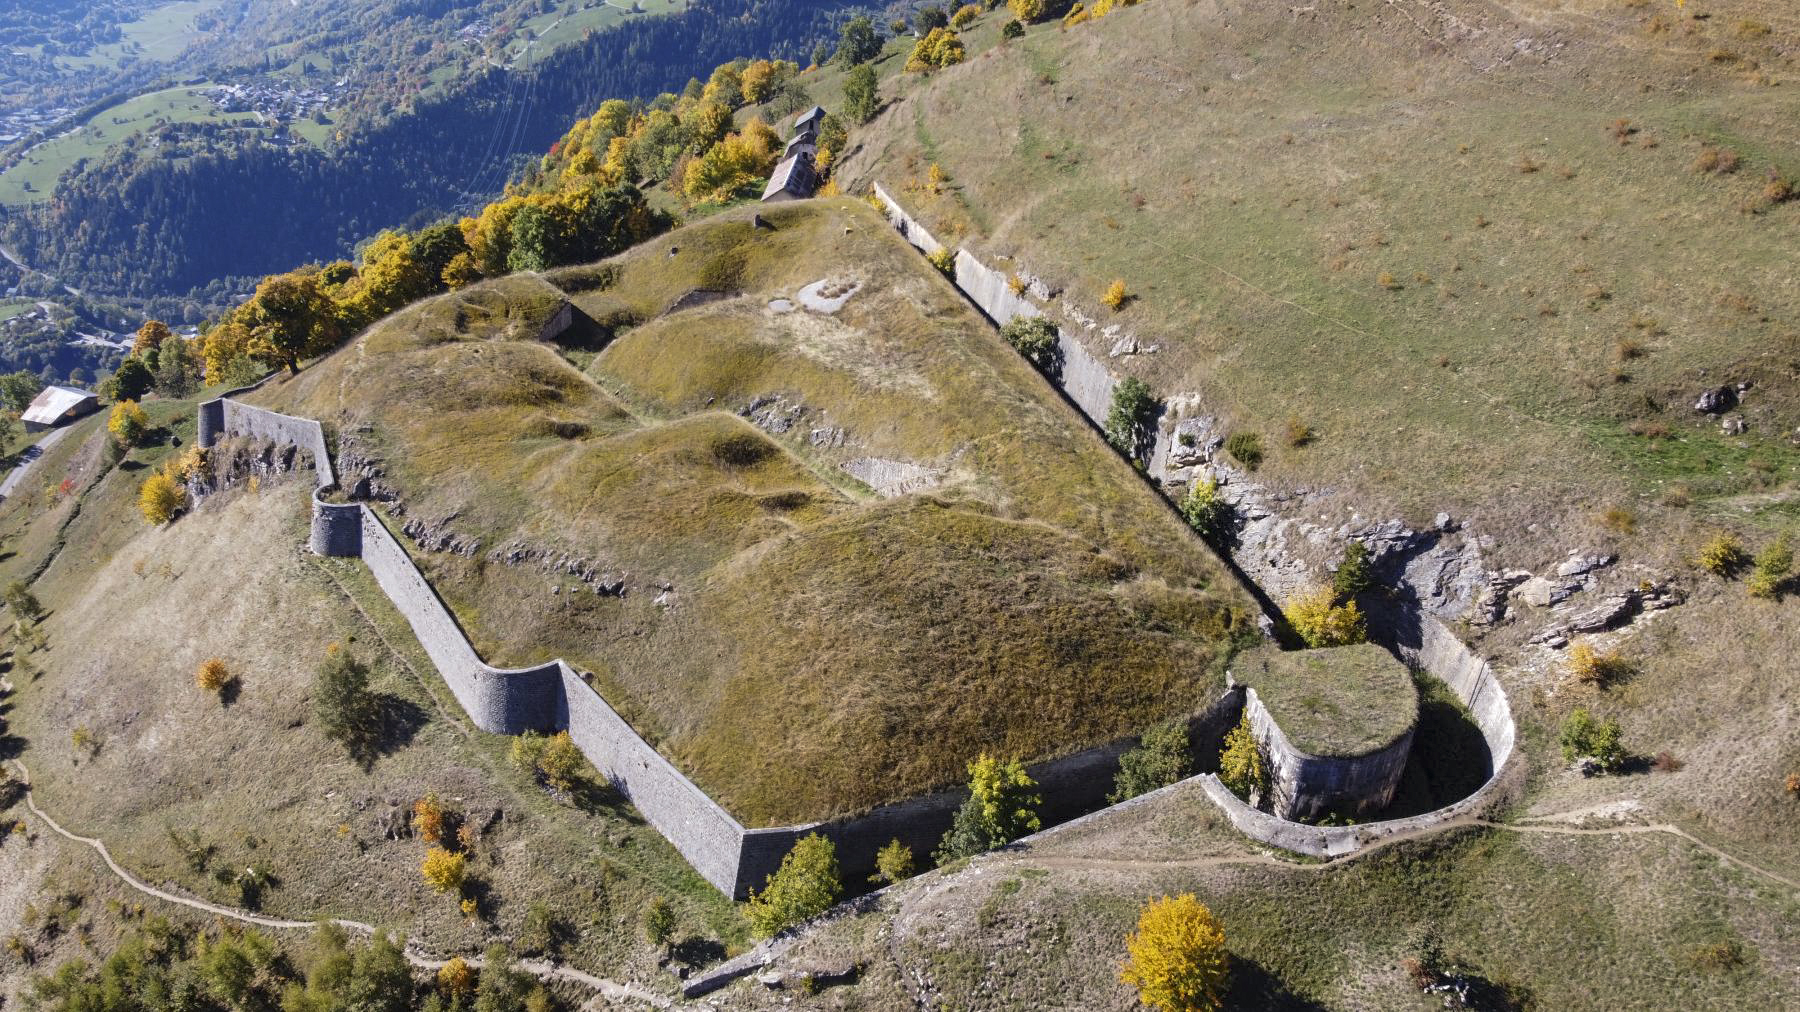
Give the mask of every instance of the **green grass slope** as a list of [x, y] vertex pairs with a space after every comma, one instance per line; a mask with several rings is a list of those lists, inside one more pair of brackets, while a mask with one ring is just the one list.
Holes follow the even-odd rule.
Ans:
[[[884, 81], [885, 111], [855, 135], [836, 172], [847, 193], [880, 180], [945, 240], [965, 243], [1001, 268], [1039, 275], [1065, 290], [1062, 299], [1162, 350], [1115, 363], [1167, 396], [1195, 391], [1234, 428], [1260, 433], [1271, 452], [1263, 474], [1277, 484], [1328, 484], [1419, 519], [1446, 508], [1503, 535], [1532, 522], [1580, 534], [1610, 505], [1653, 516], [1665, 499], [1701, 515], [1794, 516], [1800, 305], [1790, 280], [1800, 200], [1771, 201], [1770, 178], [1800, 176], [1800, 102], [1793, 54], [1800, 26], [1790, 5], [1747, 0], [1514, 3], [1239, 5], [1150, 1], [1068, 29], [1049, 23], [932, 77]], [[1690, 408], [1698, 392], [1724, 382], [1752, 382], [1746, 436], [1731, 437]], [[1113, 278], [1136, 295], [1116, 314], [1099, 305]], [[1290, 419], [1317, 434], [1303, 447], [1284, 444]], [[1734, 170], [1707, 169], [1708, 148], [1732, 152]], [[980, 46], [1004, 12], [993, 12], [970, 37]], [[941, 193], [925, 185], [933, 163], [950, 177]]]
[[[764, 211], [774, 230], [753, 229], [747, 211], [723, 215], [657, 240], [605, 266], [509, 279], [403, 310], [333, 357], [255, 395], [269, 406], [321, 418], [378, 455], [409, 520], [475, 548], [472, 553], [421, 552], [421, 561], [487, 658], [505, 665], [561, 656], [595, 672], [609, 701], [740, 819], [764, 826], [832, 816], [956, 782], [981, 749], [1037, 760], [1131, 733], [1162, 717], [1203, 707], [1222, 689], [1223, 661], [1253, 632], [1253, 604], [1223, 566], [866, 205], [841, 200]], [[884, 500], [844, 469], [872, 457], [939, 474], [932, 487]], [[570, 292], [593, 325], [558, 348], [527, 341], [561, 296], [552, 281]], [[780, 312], [770, 304], [824, 278], [860, 286], [837, 313]], [[793, 406], [795, 423], [771, 436], [742, 417], [758, 398]], [[623, 599], [598, 594], [568, 574], [565, 557], [627, 580]], [[724, 297], [692, 306], [698, 288]]]

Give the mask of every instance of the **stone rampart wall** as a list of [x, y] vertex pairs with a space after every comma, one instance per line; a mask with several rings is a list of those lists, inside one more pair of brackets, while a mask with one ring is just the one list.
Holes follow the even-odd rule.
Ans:
[[1398, 740], [1364, 757], [1336, 758], [1315, 756], [1298, 749], [1270, 714], [1253, 687], [1247, 690], [1245, 710], [1254, 736], [1261, 746], [1269, 766], [1272, 810], [1283, 818], [1291, 820], [1317, 818], [1332, 812], [1359, 814], [1384, 809], [1390, 802], [1406, 765], [1413, 739], [1413, 728], [1409, 728]]
[[[248, 405], [226, 396], [202, 403], [199, 407], [198, 445], [209, 447], [225, 437], [245, 437], [295, 445], [309, 452], [313, 458], [318, 488], [327, 488], [336, 484], [335, 472], [323, 428], [317, 421], [287, 415]], [[254, 386], [241, 389], [251, 390]]]
[[[1096, 426], [1103, 429], [1117, 381], [1108, 368], [1070, 333], [1058, 327], [1057, 366], [1050, 381]], [[956, 250], [954, 285], [997, 325], [1002, 326], [1018, 316], [1043, 316], [1042, 311], [1028, 299], [1012, 292], [1009, 275], [985, 265], [965, 249]], [[909, 215], [878, 183], [873, 190], [886, 207], [889, 220], [909, 243], [927, 254], [946, 248], [933, 235]]]
[[762, 878], [748, 879], [743, 875], [748, 831], [647, 743], [606, 703], [596, 690], [565, 664], [561, 666], [561, 696], [566, 702], [566, 726], [579, 749], [704, 878], [735, 899], [744, 896], [749, 885], [762, 886]]
[[[834, 841], [847, 880], [859, 880], [874, 872], [874, 852], [894, 839], [910, 847], [921, 864], [936, 849], [967, 792], [954, 789], [880, 807], [853, 818], [800, 826], [746, 831], [739, 877], [742, 886], [760, 888], [798, 838], [815, 831]], [[1049, 826], [1077, 818], [1107, 806], [1106, 796], [1114, 789], [1120, 757], [1139, 743], [1134, 736], [1026, 767], [1044, 799], [1039, 812], [1042, 821]], [[1188, 719], [1191, 753], [1203, 757], [1215, 756], [1225, 734], [1236, 724], [1242, 705], [1240, 692], [1227, 691], [1209, 707]]]
[[398, 542], [372, 510], [358, 503], [362, 517], [362, 557], [379, 585], [407, 621], [457, 699], [479, 729], [493, 733], [518, 734], [528, 731], [556, 731], [565, 725], [560, 661], [518, 670], [497, 669], [481, 661], [450, 612]]

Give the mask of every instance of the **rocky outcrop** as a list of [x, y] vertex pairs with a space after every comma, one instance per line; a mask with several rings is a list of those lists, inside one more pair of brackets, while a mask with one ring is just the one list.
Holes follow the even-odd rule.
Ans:
[[[530, 545], [523, 541], [515, 541], [487, 553], [488, 561], [512, 566], [533, 565], [548, 574], [572, 577], [587, 589], [600, 596], [622, 597], [626, 595], [631, 578], [630, 574], [599, 560], [577, 556], [570, 553]], [[673, 586], [667, 583], [658, 583], [657, 588], [666, 592], [673, 592]]]

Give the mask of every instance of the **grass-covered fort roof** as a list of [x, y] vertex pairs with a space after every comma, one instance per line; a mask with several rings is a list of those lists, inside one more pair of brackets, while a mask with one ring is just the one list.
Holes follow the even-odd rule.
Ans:
[[1418, 719], [1418, 696], [1409, 669], [1384, 649], [1371, 643], [1352, 646], [1294, 651], [1263, 647], [1238, 656], [1230, 667], [1237, 682], [1253, 687], [1264, 706], [1295, 747], [1311, 756], [1349, 758], [1371, 754], [1389, 746], [1411, 730]]
[[[772, 229], [753, 227], [749, 210], [724, 214], [654, 240], [606, 265], [503, 279], [409, 307], [313, 368], [253, 395], [269, 407], [324, 419], [381, 469], [408, 522], [429, 532], [420, 561], [488, 661], [515, 666], [560, 656], [593, 673], [605, 697], [687, 774], [748, 825], [824, 819], [962, 781], [965, 762], [983, 750], [1037, 761], [1119, 737], [1217, 698], [1230, 653], [1255, 635], [1255, 605], [1219, 560], [941, 278], [861, 202], [835, 199], [759, 210]], [[555, 346], [535, 338], [567, 296], [583, 312], [577, 329]], [[831, 313], [807, 307], [799, 292], [822, 280], [824, 304], [848, 297]], [[596, 590], [622, 579], [623, 598]]]

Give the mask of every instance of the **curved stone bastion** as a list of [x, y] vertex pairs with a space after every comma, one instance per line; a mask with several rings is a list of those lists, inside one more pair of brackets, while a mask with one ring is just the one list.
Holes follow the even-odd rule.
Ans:
[[1409, 757], [1420, 710], [1410, 671], [1384, 649], [1371, 643], [1326, 649], [1287, 651], [1265, 646], [1240, 656], [1232, 666], [1232, 679], [1246, 688], [1245, 717], [1268, 763], [1270, 811], [1288, 821], [1310, 820], [1333, 814], [1362, 817], [1385, 809], [1391, 802]]
[[[1446, 683], [1468, 710], [1486, 743], [1489, 768], [1482, 786], [1471, 795], [1442, 808], [1413, 817], [1348, 826], [1326, 827], [1291, 821], [1252, 808], [1225, 788], [1213, 773], [1197, 777], [1208, 796], [1243, 833], [1265, 843], [1317, 857], [1343, 856], [1394, 834], [1420, 831], [1467, 815], [1488, 805], [1498, 792], [1502, 774], [1514, 755], [1516, 728], [1506, 695], [1488, 662], [1474, 653], [1439, 618], [1403, 601], [1371, 603], [1369, 637], [1407, 667], [1432, 674]], [[1055, 367], [1041, 373], [1081, 415], [1103, 433], [1116, 376], [1080, 342], [1059, 326]], [[1042, 309], [1023, 292], [1012, 274], [989, 267], [966, 249], [956, 249], [952, 284], [997, 327], [1019, 316], [1044, 316]], [[947, 249], [877, 182], [872, 188], [892, 225], [909, 243], [925, 254]], [[1160, 430], [1149, 460], [1167, 459], [1170, 434]], [[1149, 487], [1169, 502], [1166, 492], [1152, 481]]]

